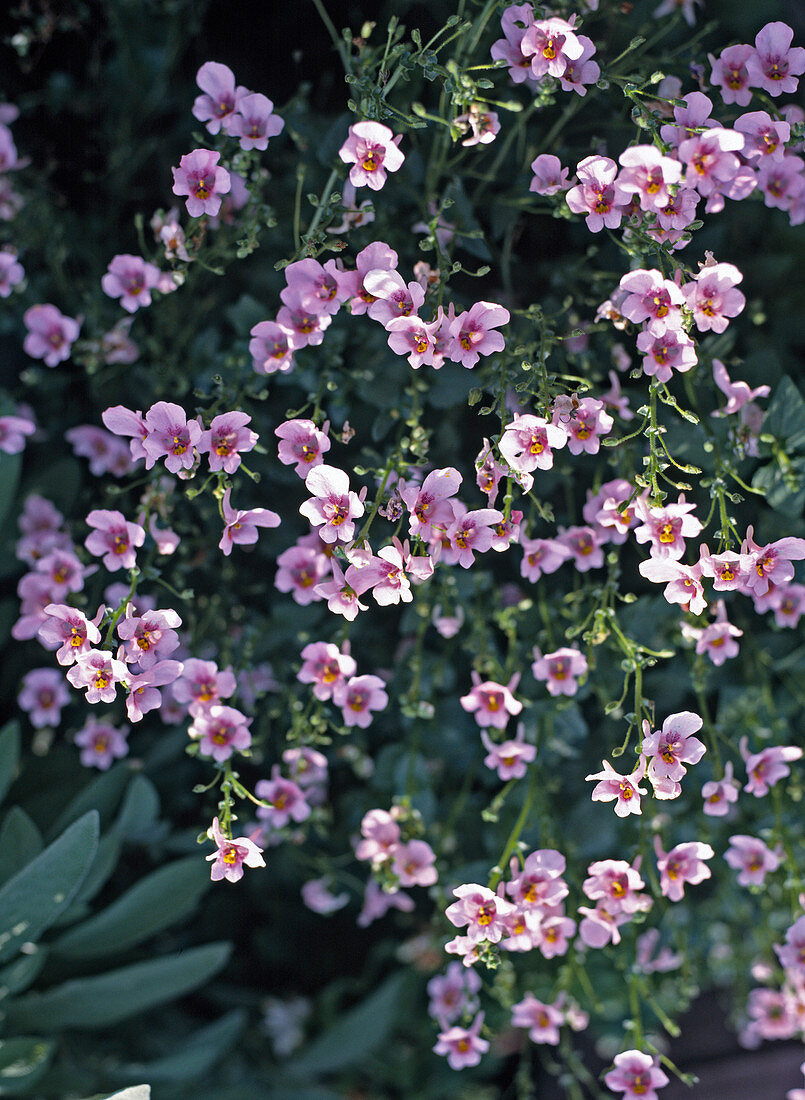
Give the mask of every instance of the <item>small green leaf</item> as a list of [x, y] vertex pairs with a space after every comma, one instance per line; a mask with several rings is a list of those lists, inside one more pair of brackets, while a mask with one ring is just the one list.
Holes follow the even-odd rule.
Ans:
[[11, 720], [0, 731], [0, 802], [4, 798], [15, 777], [19, 764], [20, 742], [20, 729], [18, 720]]
[[196, 907], [201, 896], [210, 884], [209, 868], [199, 857], [189, 857], [160, 868], [144, 878], [104, 910], [66, 933], [52, 946], [55, 953], [72, 957], [91, 958], [117, 953], [145, 940], [186, 916]]
[[300, 1055], [284, 1066], [285, 1073], [296, 1078], [302, 1078], [339, 1071], [366, 1057], [387, 1039], [399, 1017], [401, 993], [407, 976], [398, 972], [389, 977], [377, 990], [356, 1007], [345, 1013], [321, 1036], [308, 1045]]
[[4, 883], [42, 852], [43, 844], [41, 835], [37, 827], [28, 815], [18, 806], [10, 809], [5, 818], [0, 833], [0, 883]]
[[28, 953], [22, 955], [13, 962], [0, 969], [0, 1001], [4, 1000], [9, 995], [23, 991], [29, 987], [38, 976], [42, 969], [49, 953], [46, 947], [31, 945]]
[[246, 1013], [242, 1010], [234, 1010], [213, 1023], [195, 1031], [176, 1052], [147, 1064], [134, 1064], [121, 1066], [119, 1070], [115, 1070], [115, 1077], [125, 1081], [137, 1078], [144, 1079], [153, 1084], [161, 1082], [182, 1082], [196, 1079], [205, 1074], [234, 1047], [246, 1021]]
[[45, 1072], [55, 1050], [55, 1044], [39, 1038], [27, 1037], [0, 1040], [0, 1096], [12, 1096], [26, 1094]]
[[35, 942], [44, 930], [51, 926], [61, 913], [66, 909], [85, 877], [97, 849], [99, 826], [97, 811], [90, 811], [67, 829], [61, 836], [0, 889], [0, 960], [12, 957], [24, 942]]
[[160, 806], [159, 796], [152, 782], [143, 775], [138, 775], [133, 779], [128, 788], [121, 808], [113, 827], [120, 839], [135, 840], [150, 833], [159, 816]]
[[8, 1005], [7, 1020], [16, 1028], [34, 1027], [47, 1033], [75, 1028], [100, 1028], [113, 1026], [125, 1019], [158, 1005], [175, 999], [204, 983], [225, 965], [231, 952], [231, 944], [216, 943], [136, 964], [98, 976], [73, 980], [41, 993], [30, 994]]

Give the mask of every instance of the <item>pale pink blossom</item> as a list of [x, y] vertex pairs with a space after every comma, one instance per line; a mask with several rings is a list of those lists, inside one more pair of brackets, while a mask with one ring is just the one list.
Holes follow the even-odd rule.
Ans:
[[648, 329], [639, 333], [637, 339], [637, 347], [644, 355], [642, 366], [644, 373], [650, 377], [655, 377], [659, 382], [666, 383], [670, 381], [674, 371], [684, 373], [691, 369], [698, 361], [693, 341], [680, 329], [668, 329], [658, 336], [652, 335]]
[[357, 919], [358, 926], [364, 928], [387, 913], [391, 909], [395, 909], [405, 912], [411, 912], [415, 907], [415, 901], [402, 890], [392, 893], [383, 890], [373, 878], [367, 882], [363, 907]]
[[496, 112], [485, 109], [484, 104], [472, 103], [467, 112], [455, 117], [452, 124], [464, 133], [469, 132], [469, 136], [462, 141], [463, 146], [468, 147], [480, 144], [488, 144], [493, 141], [500, 130], [500, 122]]
[[458, 900], [447, 907], [445, 914], [452, 924], [460, 928], [466, 926], [466, 937], [473, 945], [485, 940], [494, 943], [498, 943], [507, 930], [503, 918], [509, 916], [514, 910], [514, 905], [498, 896], [491, 890], [477, 884], [465, 884], [454, 889], [453, 894]]
[[8, 454], [19, 454], [25, 449], [26, 436], [32, 436], [36, 431], [36, 424], [28, 418], [14, 415], [0, 416], [0, 452]]
[[566, 68], [568, 61], [580, 58], [585, 49], [574, 32], [572, 24], [556, 15], [549, 18], [536, 21], [526, 29], [522, 39], [521, 48], [524, 55], [531, 58], [531, 76], [540, 81], [544, 76], [561, 77]]
[[493, 681], [482, 681], [479, 673], [472, 671], [473, 689], [460, 699], [461, 707], [469, 713], [474, 714], [476, 721], [481, 728], [491, 727], [504, 730], [510, 716], [517, 716], [522, 710], [522, 703], [515, 699], [512, 693], [516, 688], [520, 678], [517, 673], [506, 686]]
[[557, 540], [551, 539], [530, 539], [522, 537], [520, 541], [524, 555], [521, 564], [521, 575], [526, 579], [534, 583], [544, 574], [550, 574], [554, 572], [566, 561], [572, 556], [570, 549]]
[[171, 473], [178, 473], [181, 469], [189, 470], [195, 462], [194, 449], [200, 438], [202, 429], [194, 418], [188, 421], [185, 411], [177, 404], [165, 401], [158, 401], [145, 413], [145, 424], [148, 433], [142, 442], [146, 457], [146, 469], [151, 469], [158, 459], [165, 457], [165, 467]]
[[41, 304], [30, 307], [23, 316], [23, 322], [27, 330], [23, 343], [24, 352], [33, 358], [42, 359], [47, 366], [53, 367], [70, 357], [72, 345], [78, 337], [81, 322], [64, 315], [52, 304]]
[[428, 1012], [439, 1024], [443, 1030], [467, 1011], [473, 1012], [478, 1008], [475, 998], [481, 987], [481, 979], [474, 970], [463, 968], [459, 962], [450, 962], [444, 975], [436, 975], [427, 982], [427, 991], [430, 999]]
[[526, 773], [527, 767], [536, 758], [536, 749], [534, 745], [529, 744], [524, 741], [524, 725], [518, 724], [516, 738], [506, 740], [499, 744], [493, 743], [489, 737], [485, 728], [481, 730], [481, 740], [488, 754], [483, 761], [486, 767], [497, 770], [498, 777], [501, 781], [505, 782], [513, 778], [522, 778]]
[[229, 838], [220, 829], [218, 818], [214, 817], [211, 827], [207, 830], [208, 837], [216, 843], [217, 851], [205, 857], [208, 861], [212, 861], [211, 874], [212, 881], [219, 881], [224, 878], [232, 883], [242, 879], [244, 866], [251, 868], [265, 867], [265, 862], [262, 857], [262, 850], [251, 839], [244, 837]]
[[234, 694], [237, 684], [231, 666], [220, 671], [215, 661], [207, 661], [196, 658], [190, 658], [184, 661], [182, 675], [172, 687], [173, 698], [179, 703], [187, 705], [190, 714], [194, 717], [204, 709], [216, 704]]
[[484, 1014], [479, 1012], [470, 1027], [466, 1028], [454, 1026], [440, 1033], [433, 1049], [435, 1053], [446, 1056], [450, 1067], [455, 1070], [479, 1064], [481, 1057], [489, 1048], [489, 1042], [481, 1038], [479, 1033], [483, 1024]]
[[70, 700], [70, 694], [65, 684], [62, 673], [56, 669], [46, 667], [31, 670], [22, 677], [22, 688], [17, 699], [18, 705], [26, 712], [31, 723], [37, 730], [47, 726], [58, 727], [61, 717], [61, 710]]
[[499, 442], [500, 453], [513, 470], [529, 473], [537, 469], [546, 470], [553, 466], [553, 449], [560, 449], [567, 444], [568, 434], [563, 425], [555, 425], [541, 417], [531, 414], [515, 414], [514, 420], [506, 426]]
[[662, 780], [670, 780], [674, 786], [673, 796], [679, 793], [678, 786], [687, 771], [685, 764], [697, 764], [705, 752], [705, 745], [693, 735], [701, 729], [703, 724], [702, 718], [693, 712], [683, 711], [668, 716], [664, 721], [661, 730], [651, 731], [649, 722], [644, 719], [641, 750], [648, 761], [647, 776], [655, 788], [656, 798], [668, 797], [667, 789], [662, 785]]
[[392, 872], [397, 876], [402, 887], [421, 886], [431, 886], [437, 881], [438, 875], [434, 865], [436, 857], [430, 845], [423, 840], [413, 839], [404, 844], [400, 844], [395, 848], [392, 859]]
[[254, 794], [266, 804], [257, 808], [257, 817], [268, 824], [271, 829], [281, 829], [291, 821], [299, 824], [310, 816], [311, 808], [302, 789], [294, 782], [281, 776], [279, 770], [279, 765], [272, 767], [271, 780], [261, 780], [255, 785]]
[[667, 853], [663, 851], [659, 836], [655, 836], [655, 850], [657, 854], [657, 865], [661, 878], [661, 893], [674, 903], [683, 899], [685, 883], [696, 885], [711, 877], [711, 871], [704, 861], [713, 858], [715, 853], [709, 844], [693, 841], [678, 844]]
[[332, 446], [328, 435], [329, 421], [325, 422], [321, 429], [317, 429], [313, 421], [305, 419], [286, 420], [276, 428], [274, 434], [279, 438], [278, 457], [284, 465], [295, 465], [295, 473], [304, 479], [309, 470], [323, 463], [323, 456]]
[[306, 606], [323, 598], [316, 591], [318, 586], [330, 573], [330, 562], [326, 555], [313, 546], [297, 544], [289, 548], [277, 557], [277, 571], [274, 584], [280, 592], [290, 592], [295, 602], [301, 606]]
[[603, 402], [595, 398], [587, 397], [573, 403], [567, 413], [557, 407], [552, 418], [553, 423], [564, 426], [568, 433], [568, 451], [575, 456], [582, 453], [597, 454], [600, 448], [600, 437], [609, 434], [614, 424], [612, 417], [605, 412]]
[[126, 665], [122, 660], [113, 658], [107, 650], [91, 649], [86, 653], [82, 654], [66, 674], [68, 680], [76, 688], [85, 689], [87, 703], [94, 704], [100, 702], [110, 703], [115, 699], [117, 684], [126, 681], [130, 675]]
[[[75, 454], [89, 459], [89, 470], [95, 477], [110, 473], [118, 478], [131, 473], [134, 467], [129, 446], [114, 434], [94, 425], [80, 425], [65, 431], [65, 438], [71, 445]], [[1, 440], [0, 449], [3, 449]]]
[[316, 698], [323, 701], [332, 698], [334, 690], [346, 682], [347, 678], [352, 677], [357, 669], [356, 661], [349, 655], [347, 642], [343, 651], [334, 643], [316, 642], [305, 646], [301, 652], [303, 664], [296, 678], [301, 682], [313, 684], [313, 692]]
[[652, 508], [643, 498], [638, 497], [635, 502], [635, 512], [642, 524], [635, 530], [636, 541], [641, 544], [651, 542], [651, 555], [679, 560], [685, 553], [685, 539], [697, 536], [702, 531], [702, 525], [696, 517], [690, 514], [695, 508], [695, 504], [686, 502], [684, 495], [680, 494], [677, 503]]
[[230, 555], [234, 545], [252, 545], [258, 541], [258, 528], [271, 528], [279, 526], [281, 521], [279, 515], [271, 510], [260, 507], [249, 510], [237, 510], [230, 505], [231, 489], [227, 489], [222, 500], [222, 506], [224, 522], [224, 530], [218, 546], [226, 557]]
[[198, 71], [196, 80], [203, 93], [195, 99], [192, 110], [193, 117], [205, 123], [210, 134], [218, 134], [223, 123], [237, 110], [241, 98], [249, 92], [244, 86], [235, 86], [235, 77], [231, 70], [222, 63], [210, 61], [203, 64]]
[[620, 225], [624, 211], [623, 205], [619, 204], [614, 181], [618, 170], [616, 163], [609, 158], [595, 154], [582, 159], [577, 166], [576, 171], [579, 183], [568, 191], [566, 197], [567, 204], [571, 211], [586, 215], [585, 220], [588, 228], [592, 232], [599, 232], [604, 228], [615, 229]]
[[144, 261], [142, 257], [130, 254], [121, 254], [115, 256], [108, 266], [107, 272], [102, 278], [102, 289], [107, 296], [120, 299], [120, 303], [127, 312], [133, 313], [141, 307], [148, 307], [151, 303], [151, 290], [158, 286], [161, 272], [155, 265]]
[[249, 352], [252, 357], [252, 365], [255, 373], [270, 374], [277, 372], [286, 373], [291, 371], [294, 366], [293, 352], [298, 345], [295, 332], [290, 328], [273, 321], [263, 321], [255, 325], [250, 331], [251, 339], [249, 345]]
[[607, 760], [602, 761], [603, 771], [585, 776], [586, 781], [597, 781], [591, 796], [593, 801], [615, 802], [615, 813], [620, 817], [624, 817], [631, 813], [641, 814], [641, 797], [646, 794], [646, 789], [638, 786], [645, 774], [647, 761], [642, 755], [637, 766], [633, 772], [625, 776], [618, 773]]
[[342, 709], [343, 721], [347, 727], [357, 726], [361, 728], [367, 728], [373, 720], [373, 712], [385, 709], [388, 703], [388, 698], [383, 680], [374, 675], [351, 676], [345, 683], [338, 684], [333, 691], [333, 703]]
[[100, 643], [101, 637], [97, 624], [99, 617], [94, 621], [90, 620], [79, 610], [64, 604], [50, 603], [45, 606], [44, 611], [47, 617], [38, 631], [39, 639], [46, 648], [56, 650], [56, 657], [59, 663], [64, 666], [73, 664], [78, 658]]
[[[614, 1068], [605, 1075], [604, 1080], [610, 1091], [624, 1093], [624, 1100], [658, 1100], [656, 1089], [661, 1088], [669, 1083], [669, 1078], [659, 1067], [651, 1056], [635, 1049], [620, 1052], [614, 1059]], [[671, 10], [671, 4], [678, 4], [678, 0], [667, 0], [660, 8], [656, 9], [655, 14], [666, 14], [664, 9]], [[692, 12], [692, 2], [690, 8]]]
[[587, 661], [583, 654], [577, 649], [564, 647], [551, 653], [543, 655], [537, 646], [533, 651], [534, 661], [532, 665], [532, 673], [537, 681], [546, 682], [549, 693], [554, 697], [559, 695], [574, 696], [578, 688], [577, 678], [586, 674], [588, 669]]
[[93, 509], [86, 517], [87, 525], [95, 529], [85, 540], [84, 544], [89, 553], [103, 558], [103, 566], [110, 571], [115, 571], [121, 568], [130, 569], [136, 565], [136, 548], [143, 545], [145, 538], [145, 530], [138, 524], [127, 521], [122, 513], [116, 510]]
[[193, 151], [181, 157], [179, 166], [172, 168], [174, 180], [172, 191], [176, 196], [187, 196], [186, 203], [187, 212], [191, 217], [196, 218], [204, 214], [215, 216], [219, 213], [223, 195], [229, 192], [232, 186], [229, 172], [218, 164], [221, 153], [204, 148]]
[[336, 894], [331, 890], [332, 880], [326, 877], [306, 881], [301, 888], [302, 899], [307, 908], [321, 915], [327, 915], [343, 908], [349, 901], [349, 895], [346, 891]]
[[258, 441], [258, 434], [247, 427], [251, 420], [249, 415], [241, 411], [231, 411], [214, 416], [210, 424], [210, 428], [202, 432], [196, 444], [199, 453], [209, 453], [210, 471], [216, 472], [222, 470], [228, 474], [233, 474], [241, 464], [241, 454], [251, 451]]
[[405, 157], [398, 147], [401, 140], [401, 134], [395, 137], [389, 127], [377, 122], [365, 121], [352, 125], [349, 129], [348, 138], [339, 151], [339, 157], [345, 163], [351, 165], [349, 179], [355, 188], [367, 186], [376, 191], [382, 188], [386, 180], [386, 172], [396, 172], [402, 165]]
[[685, 167], [684, 184], [706, 197], [717, 191], [722, 191], [736, 176], [741, 166], [736, 153], [743, 149], [745, 138], [741, 133], [716, 126], [681, 141], [678, 152], [680, 160]]
[[664, 596], [667, 602], [679, 604], [685, 609], [696, 615], [700, 614], [705, 610], [707, 603], [701, 581], [701, 570], [698, 565], [690, 567], [669, 557], [652, 558], [640, 563], [639, 572], [650, 581], [657, 583], [665, 583]]
[[559, 78], [562, 91], [573, 91], [582, 97], [586, 95], [586, 85], [596, 84], [601, 74], [601, 69], [597, 62], [592, 60], [592, 56], [596, 53], [596, 47], [590, 38], [584, 35], [577, 35], [578, 41], [582, 46], [582, 53], [576, 58], [571, 58], [566, 55], [566, 65], [564, 71]]
[[763, 596], [768, 592], [771, 584], [782, 585], [793, 579], [794, 573], [793, 561], [805, 559], [805, 539], [794, 537], [787, 537], [762, 546], [758, 545], [753, 538], [753, 528], [748, 526], [746, 538], [742, 544], [741, 553], [750, 557], [750, 566], [743, 590], [755, 597]]
[[749, 82], [748, 60], [754, 53], [754, 48], [746, 44], [740, 44], [725, 48], [717, 58], [708, 53], [711, 66], [710, 84], [719, 88], [724, 103], [745, 106], [751, 102], [752, 94]]
[[805, 70], [805, 47], [791, 47], [793, 29], [784, 22], [772, 22], [767, 24], [760, 30], [755, 39], [755, 50], [746, 61], [751, 85], [762, 89], [775, 97], [796, 92], [798, 87], [798, 78]]
[[449, 546], [450, 553], [443, 554], [443, 560], [448, 561], [452, 560], [466, 569], [471, 568], [474, 562], [474, 554], [486, 552], [491, 548], [494, 537], [493, 526], [500, 523], [505, 519], [503, 513], [494, 509], [478, 509], [464, 512], [445, 528], [445, 539]]
[[189, 737], [198, 743], [200, 753], [221, 763], [230, 758], [234, 752], [241, 752], [250, 747], [251, 743], [250, 727], [253, 719], [247, 717], [235, 707], [215, 705], [197, 714], [188, 731]]
[[145, 670], [136, 674], [129, 671], [126, 677], [128, 692], [126, 700], [126, 707], [129, 720], [133, 722], [140, 721], [146, 713], [162, 707], [162, 694], [158, 688], [174, 682], [182, 672], [182, 663], [174, 660], [160, 660]]
[[3, 249], [0, 253], [0, 298], [6, 298], [10, 296], [14, 287], [21, 283], [25, 275], [24, 269], [18, 261], [17, 253], [12, 249]]
[[723, 777], [719, 780], [712, 780], [705, 783], [702, 788], [702, 796], [704, 801], [703, 812], [709, 816], [724, 816], [728, 814], [730, 805], [738, 800], [740, 785], [733, 777], [733, 763], [729, 761], [725, 764]]
[[583, 883], [583, 891], [588, 898], [594, 901], [605, 900], [611, 911], [615, 912], [619, 909], [624, 913], [630, 915], [650, 909], [652, 905], [651, 898], [641, 892], [645, 889], [645, 884], [636, 865], [630, 865], [627, 861], [607, 859], [591, 863], [587, 869], [588, 876]]
[[114, 760], [125, 757], [129, 751], [127, 740], [129, 726], [115, 727], [107, 720], [100, 720], [90, 717], [82, 728], [74, 736], [74, 742], [80, 749], [80, 763], [86, 767], [95, 767], [102, 771], [108, 770]]
[[341, 470], [324, 464], [311, 470], [305, 480], [306, 488], [314, 495], [299, 507], [300, 513], [307, 518], [312, 526], [321, 528], [319, 535], [326, 543], [349, 542], [354, 537], [355, 529], [354, 520], [364, 514], [363, 500], [366, 494], [365, 488], [358, 494], [350, 490], [348, 474]]
[[541, 154], [530, 164], [534, 176], [528, 189], [541, 195], [553, 195], [569, 189], [571, 185], [568, 181], [569, 168], [562, 166], [559, 158], [551, 154]]
[[234, 111], [227, 114], [223, 119], [223, 127], [227, 134], [239, 138], [240, 149], [249, 150], [256, 149], [261, 151], [266, 149], [270, 138], [278, 135], [284, 127], [284, 120], [273, 112], [273, 102], [260, 93], [250, 93], [239, 97]]
[[739, 744], [741, 754], [744, 759], [749, 781], [743, 789], [757, 797], [764, 797], [771, 787], [790, 774], [788, 763], [798, 760], [803, 756], [803, 750], [796, 746], [770, 746], [755, 754], [749, 754], [747, 738], [743, 736]]
[[775, 871], [782, 862], [782, 854], [780, 849], [773, 851], [759, 838], [737, 833], [729, 838], [730, 846], [725, 853], [724, 858], [731, 867], [739, 872], [737, 879], [738, 884], [744, 886], [762, 886], [767, 873]]
[[510, 78], [516, 85], [527, 81], [534, 83], [531, 68], [532, 52], [527, 55], [522, 50], [523, 39], [527, 29], [534, 24], [534, 10], [530, 3], [506, 7], [501, 18], [501, 26], [505, 37], [496, 41], [490, 49], [492, 60], [503, 60], [507, 63]]
[[722, 409], [714, 411], [711, 415], [715, 417], [727, 416], [736, 412], [757, 397], [766, 397], [770, 392], [770, 388], [767, 384], [751, 389], [747, 383], [742, 381], [732, 382], [724, 365], [720, 360], [713, 358], [713, 376], [717, 386], [728, 398], [727, 405]]
[[448, 354], [451, 361], [458, 363], [469, 369], [475, 366], [481, 356], [486, 356], [504, 350], [505, 342], [503, 335], [496, 330], [510, 321], [509, 311], [502, 306], [494, 303], [482, 301], [475, 303], [470, 310], [462, 313], [450, 324], [450, 334], [453, 339]]
[[564, 1015], [555, 1004], [547, 1004], [540, 1001], [529, 991], [523, 999], [512, 1007], [511, 1024], [515, 1027], [526, 1028], [532, 1042], [539, 1044], [558, 1045], [560, 1040], [559, 1029], [565, 1022]]
[[658, 212], [667, 205], [671, 197], [671, 189], [679, 185], [682, 174], [682, 167], [678, 161], [666, 156], [655, 145], [638, 145], [628, 147], [618, 158], [622, 169], [616, 180], [616, 200], [626, 207], [636, 195], [642, 209], [649, 212]]
[[391, 860], [400, 843], [400, 828], [394, 817], [387, 811], [380, 809], [372, 809], [365, 814], [361, 823], [361, 834], [363, 838], [356, 845], [355, 854], [357, 859], [362, 861], [369, 860], [375, 868]]

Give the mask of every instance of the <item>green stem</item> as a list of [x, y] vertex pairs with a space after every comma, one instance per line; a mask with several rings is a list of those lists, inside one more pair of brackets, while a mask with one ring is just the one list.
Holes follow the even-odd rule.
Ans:
[[488, 882], [488, 889], [495, 890], [503, 874], [507, 862], [517, 845], [521, 834], [528, 820], [535, 799], [537, 779], [537, 770], [532, 768], [530, 780], [522, 808], [494, 870]]

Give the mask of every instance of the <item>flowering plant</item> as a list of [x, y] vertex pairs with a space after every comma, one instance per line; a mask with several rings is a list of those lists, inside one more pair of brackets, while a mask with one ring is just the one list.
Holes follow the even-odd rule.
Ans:
[[[0, 427], [8, 633], [4, 677], [22, 715], [0, 735], [0, 788], [9, 800], [0, 905], [9, 1041], [20, 1045], [15, 1092], [56, 1096], [76, 1063], [84, 1092], [145, 1080], [180, 1098], [208, 1071], [221, 1096], [270, 1088], [338, 1096], [362, 1082], [382, 1095], [461, 1096], [492, 1082], [518, 1096], [559, 1073], [573, 1096], [652, 1096], [689, 1070], [672, 1045], [679, 1015], [701, 989], [731, 988], [742, 1043], [804, 1036], [801, 687], [805, 656], [795, 631], [804, 609], [805, 400], [794, 371], [805, 190], [805, 113], [796, 99], [805, 56], [773, 0], [735, 44], [736, 23], [697, 26], [699, 0], [615, 13], [596, 2], [434, 4], [430, 37], [396, 19], [339, 34], [321, 0], [315, 0], [346, 78], [342, 115], [315, 110], [316, 88], [247, 87], [218, 50], [174, 85], [174, 121], [153, 136], [153, 158], [113, 143], [100, 193], [66, 219], [37, 142], [34, 96], [0, 105], [0, 272], [6, 361]], [[166, 95], [192, 4], [177, 0], [154, 27], [109, 21], [110, 58], [137, 48], [156, 65]], [[159, 1006], [163, 1039], [93, 1032]], [[22, 63], [47, 32], [31, 22], [12, 41]], [[217, 973], [197, 1003], [173, 1003]], [[295, 996], [255, 1010], [276, 985]], [[42, 224], [64, 247], [55, 263]]]

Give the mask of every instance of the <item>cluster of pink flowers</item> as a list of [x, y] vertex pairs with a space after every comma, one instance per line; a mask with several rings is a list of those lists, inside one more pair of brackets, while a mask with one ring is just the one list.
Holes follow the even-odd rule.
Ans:
[[548, 78], [558, 80], [563, 91], [574, 91], [582, 97], [586, 94], [586, 86], [597, 82], [600, 76], [600, 66], [591, 58], [597, 49], [589, 37], [575, 32], [575, 14], [567, 20], [555, 15], [545, 19], [535, 19], [534, 9], [529, 3], [507, 7], [500, 18], [504, 37], [495, 42], [491, 49], [492, 59], [506, 61], [511, 80], [516, 84], [527, 82], [536, 88]]
[[404, 891], [414, 886], [433, 886], [438, 880], [435, 854], [429, 844], [417, 835], [416, 820], [403, 807], [393, 806], [390, 811], [375, 808], [365, 814], [361, 823], [361, 839], [355, 842], [355, 855], [358, 860], [370, 862], [373, 875], [367, 886], [364, 907], [358, 921], [362, 927], [381, 917], [392, 907], [405, 910], [413, 909], [414, 901]]
[[356, 663], [349, 653], [349, 644], [345, 644], [342, 652], [334, 643], [316, 642], [307, 645], [302, 651], [303, 664], [297, 676], [302, 683], [312, 683], [315, 697], [321, 701], [331, 700], [341, 708], [344, 724], [348, 727], [366, 728], [371, 724], [374, 712], [384, 709], [388, 703], [384, 681], [376, 675], [354, 675], [357, 670]]
[[347, 302], [352, 315], [366, 314], [387, 329], [389, 347], [416, 368], [426, 365], [438, 369], [448, 360], [472, 369], [480, 358], [504, 350], [504, 337], [497, 330], [511, 319], [508, 310], [494, 303], [478, 302], [457, 317], [452, 302], [446, 312], [440, 305], [431, 321], [421, 319], [418, 312], [425, 302], [425, 289], [416, 279], [407, 283], [397, 270], [398, 254], [382, 241], [375, 241], [358, 253], [354, 270], [344, 269], [339, 260], [328, 260], [323, 264], [311, 258], [295, 261], [285, 268], [286, 287], [279, 293], [283, 304], [274, 320], [260, 322], [251, 329], [250, 351], [256, 373], [290, 372], [294, 365], [293, 353], [305, 347], [319, 345], [339, 308]]

